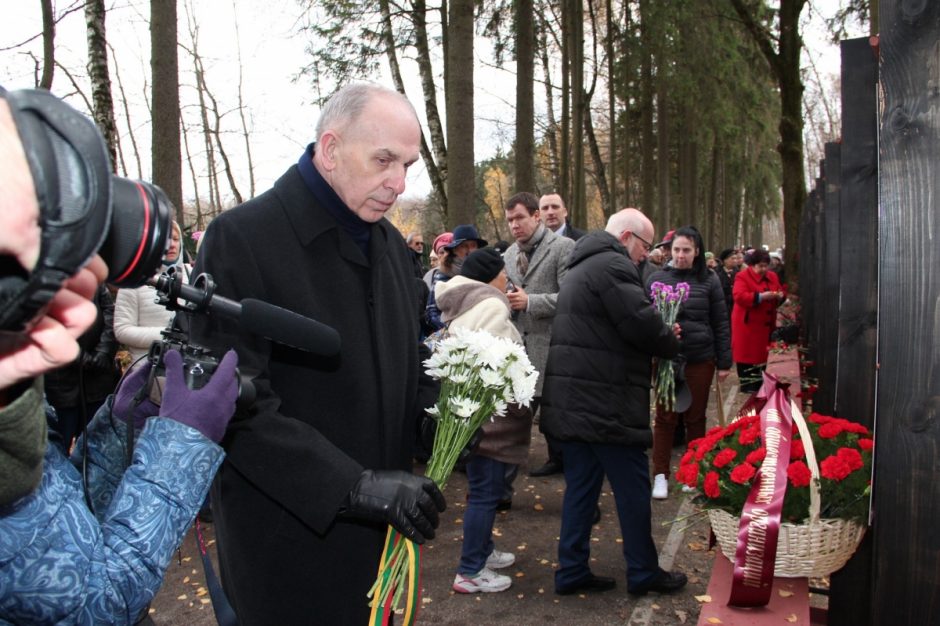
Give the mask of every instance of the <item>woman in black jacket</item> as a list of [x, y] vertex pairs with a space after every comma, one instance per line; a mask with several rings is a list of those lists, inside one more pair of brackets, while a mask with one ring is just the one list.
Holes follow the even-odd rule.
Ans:
[[[682, 415], [687, 431], [687, 442], [705, 435], [706, 412], [711, 384], [717, 366], [719, 383], [728, 376], [732, 365], [729, 321], [724, 292], [716, 274], [706, 266], [702, 238], [698, 230], [690, 225], [676, 230], [672, 242], [672, 266], [653, 273], [649, 278], [647, 287], [658, 281], [671, 286], [684, 282], [690, 286], [688, 299], [681, 305], [677, 320], [682, 329], [680, 357], [685, 363], [685, 379], [692, 398], [690, 407]], [[657, 402], [655, 423], [653, 431], [653, 471], [654, 475], [653, 498], [664, 499], [668, 496], [668, 480], [674, 433], [680, 414], [666, 410]]]

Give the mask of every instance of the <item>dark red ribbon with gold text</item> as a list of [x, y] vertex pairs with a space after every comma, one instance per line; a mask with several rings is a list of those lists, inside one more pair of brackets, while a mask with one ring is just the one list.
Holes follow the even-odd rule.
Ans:
[[741, 516], [733, 570], [733, 579], [729, 605], [743, 607], [766, 606], [770, 600], [773, 584], [774, 568], [783, 502], [787, 485], [787, 468], [789, 464], [793, 422], [787, 385], [782, 384], [773, 376], [765, 373], [763, 385], [755, 400], [766, 400], [760, 412], [761, 435], [766, 455], [755, 477]]

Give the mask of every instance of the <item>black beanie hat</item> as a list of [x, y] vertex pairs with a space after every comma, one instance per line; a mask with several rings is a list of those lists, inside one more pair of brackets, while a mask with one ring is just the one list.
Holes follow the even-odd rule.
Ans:
[[719, 256], [719, 260], [723, 262], [732, 255], [736, 253], [736, 249], [730, 248], [722, 251]]
[[487, 283], [491, 282], [499, 273], [504, 268], [504, 261], [500, 254], [493, 248], [483, 248], [472, 252], [464, 259], [460, 274], [465, 277], [482, 282]]

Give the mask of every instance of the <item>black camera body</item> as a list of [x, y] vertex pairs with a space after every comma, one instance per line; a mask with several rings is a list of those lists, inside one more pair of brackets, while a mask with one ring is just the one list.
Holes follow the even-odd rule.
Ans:
[[[152, 363], [151, 380], [165, 377], [164, 355], [170, 350], [178, 350], [182, 356], [184, 380], [188, 388], [194, 390], [202, 388], [207, 384], [218, 367], [220, 360], [214, 356], [208, 348], [189, 343], [186, 333], [178, 329], [173, 328], [162, 331], [163, 339], [152, 344], [147, 358]], [[238, 380], [238, 395], [237, 404], [242, 405], [250, 405], [255, 399], [255, 389], [251, 379], [236, 369], [235, 375]]]

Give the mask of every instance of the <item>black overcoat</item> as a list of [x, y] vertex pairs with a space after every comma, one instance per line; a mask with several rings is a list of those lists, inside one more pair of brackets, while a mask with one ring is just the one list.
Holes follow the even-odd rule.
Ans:
[[419, 301], [412, 256], [399, 232], [386, 219], [372, 225], [369, 260], [309, 190], [294, 165], [264, 194], [218, 216], [207, 229], [195, 272], [210, 272], [218, 284], [217, 294], [234, 299], [257, 298], [326, 323], [340, 332], [343, 349], [335, 358], [315, 356], [240, 332], [233, 321], [193, 316], [191, 340], [219, 351], [235, 346], [241, 371], [253, 376], [259, 398], [251, 409], [238, 411], [223, 440], [227, 455], [212, 491], [223, 584], [243, 626], [254, 624], [365, 624], [368, 620], [367, 593], [375, 577], [386, 527], [337, 518], [337, 513], [363, 469], [410, 469], [418, 416], [423, 406], [418, 387], [429, 379], [419, 376]]

